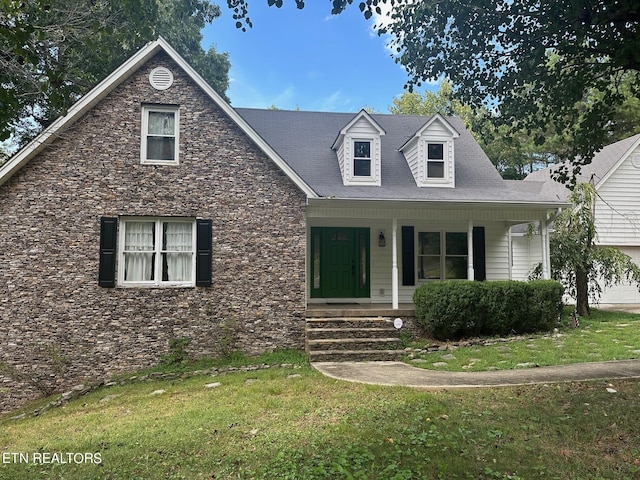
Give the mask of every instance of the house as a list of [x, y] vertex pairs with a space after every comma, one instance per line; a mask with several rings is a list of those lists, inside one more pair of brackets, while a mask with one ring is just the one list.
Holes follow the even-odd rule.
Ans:
[[[583, 167], [576, 179], [577, 183], [593, 182], [597, 193], [595, 205], [595, 219], [598, 245], [616, 247], [631, 257], [640, 266], [640, 192], [637, 187], [640, 183], [640, 134], [606, 146], [596, 154], [590, 164]], [[541, 243], [536, 235], [525, 235], [521, 229], [512, 233], [512, 239], [514, 263], [514, 278], [524, 279], [537, 263]], [[640, 293], [637, 287], [629, 284], [624, 284], [604, 289], [600, 302], [604, 304], [640, 304]], [[562, 200], [568, 199], [569, 191], [565, 186], [552, 179], [553, 166], [545, 169], [531, 173], [525, 180], [545, 183], [545, 189]]]
[[[279, 347], [300, 349], [304, 343], [305, 312], [310, 304], [331, 302], [380, 304], [391, 311], [411, 302], [415, 286], [434, 279], [498, 280], [512, 278], [508, 228], [514, 224], [541, 222], [544, 227], [551, 214], [565, 203], [545, 192], [543, 183], [504, 181], [458, 118], [342, 113], [298, 112], [231, 108], [162, 38], [146, 45], [0, 168], [0, 359], [13, 369], [45, 377], [64, 358], [65, 382], [96, 378], [156, 363], [172, 338], [188, 338], [190, 354], [215, 355], [223, 344], [254, 354]], [[7, 374], [0, 379], [5, 404], [34, 391]], [[540, 250], [547, 251], [548, 239], [543, 237]]]

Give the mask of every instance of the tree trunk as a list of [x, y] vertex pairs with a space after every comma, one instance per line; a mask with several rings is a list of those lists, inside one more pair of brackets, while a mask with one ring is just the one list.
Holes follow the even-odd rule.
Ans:
[[576, 303], [577, 315], [585, 317], [590, 315], [590, 310], [588, 298], [588, 279], [586, 271], [582, 269], [577, 269], [575, 273], [576, 275]]

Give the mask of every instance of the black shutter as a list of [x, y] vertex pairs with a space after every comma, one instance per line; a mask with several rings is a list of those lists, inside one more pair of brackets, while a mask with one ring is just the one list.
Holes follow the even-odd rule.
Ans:
[[402, 226], [402, 271], [402, 285], [407, 286], [415, 286], [415, 263], [414, 226]]
[[207, 219], [196, 221], [196, 286], [212, 286], [212, 221]]
[[100, 236], [99, 278], [99, 286], [104, 287], [115, 287], [116, 281], [116, 257], [117, 235], [117, 218], [111, 217], [101, 217]]
[[478, 281], [482, 281], [486, 280], [486, 267], [485, 244], [485, 227], [473, 227], [473, 258], [474, 280]]

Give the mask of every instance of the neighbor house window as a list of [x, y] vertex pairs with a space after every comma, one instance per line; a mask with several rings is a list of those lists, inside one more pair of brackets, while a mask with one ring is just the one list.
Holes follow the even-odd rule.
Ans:
[[179, 132], [179, 107], [175, 106], [144, 106], [142, 110], [142, 128], [141, 163], [158, 164], [178, 164]]
[[120, 248], [120, 280], [122, 285], [177, 286], [183, 285], [187, 286], [194, 285], [195, 271], [195, 221], [191, 220], [165, 219], [152, 219], [144, 218], [128, 218], [122, 221]]
[[434, 179], [441, 179], [445, 178], [445, 168], [444, 147], [444, 143], [427, 143], [427, 178]]
[[467, 233], [447, 232], [418, 232], [418, 279], [426, 280], [467, 279], [468, 255]]
[[359, 177], [371, 177], [372, 172], [371, 141], [354, 141], [354, 176]]

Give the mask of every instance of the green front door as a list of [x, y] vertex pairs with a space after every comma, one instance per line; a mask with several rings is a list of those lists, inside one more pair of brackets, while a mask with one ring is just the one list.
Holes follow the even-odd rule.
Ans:
[[369, 243], [369, 228], [333, 227], [313, 227], [311, 243], [312, 253], [311, 276], [312, 280], [311, 296], [317, 298], [366, 298], [370, 296], [369, 263], [370, 248]]

